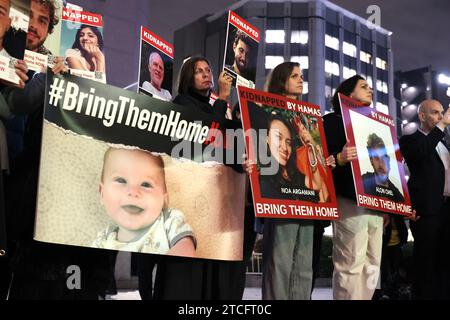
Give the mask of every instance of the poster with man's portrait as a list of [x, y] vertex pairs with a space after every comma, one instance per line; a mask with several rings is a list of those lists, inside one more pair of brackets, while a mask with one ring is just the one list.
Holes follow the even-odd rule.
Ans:
[[103, 24], [103, 19], [100, 14], [81, 11], [64, 7], [62, 13], [61, 32], [60, 55], [64, 57], [67, 64], [70, 70], [71, 74], [104, 83], [106, 83], [106, 71], [105, 48]]
[[139, 91], [141, 93], [146, 94], [165, 101], [170, 101], [172, 98], [172, 83], [173, 65], [174, 53], [173, 46], [146, 28], [141, 26], [140, 52]]
[[23, 60], [24, 56], [29, 21], [30, 5], [30, 0], [0, 0], [0, 79], [1, 79], [13, 84], [19, 84], [20, 80], [15, 71], [15, 62], [18, 60]]
[[44, 119], [37, 208], [34, 239], [43, 242], [122, 251], [233, 261], [242, 260], [244, 215], [245, 175], [225, 162], [224, 144], [218, 133], [234, 123], [230, 120], [219, 123], [208, 113], [194, 112], [182, 106], [144, 95], [68, 74], [57, 75], [47, 72], [47, 102]]
[[315, 105], [264, 92], [238, 86], [238, 90], [248, 158], [255, 166], [250, 175], [255, 211], [256, 216], [268, 218], [310, 219], [335, 220], [339, 217], [334, 186], [331, 172], [326, 162], [328, 155], [321, 115], [320, 107]]
[[235, 13], [229, 10], [227, 29], [227, 36], [225, 45], [224, 64], [224, 69], [233, 79], [233, 86], [243, 86], [255, 89], [256, 70], [258, 51], [258, 47], [260, 39], [260, 31]]
[[357, 158], [351, 162], [357, 198], [358, 205], [379, 211], [403, 215], [410, 215], [412, 209], [406, 181], [404, 167], [398, 144], [394, 120], [389, 116], [379, 112], [369, 107], [361, 106], [355, 101], [340, 94], [340, 102], [346, 135], [351, 145], [355, 145], [357, 149]]
[[[61, 0], [42, 1], [38, 0], [31, 0], [30, 13], [29, 37], [25, 54], [24, 59], [27, 64], [29, 70], [32, 70], [36, 72], [45, 72], [48, 67], [54, 67], [54, 58], [60, 55], [61, 27], [61, 22], [63, 7], [63, 1]], [[44, 25], [48, 23], [48, 27]]]

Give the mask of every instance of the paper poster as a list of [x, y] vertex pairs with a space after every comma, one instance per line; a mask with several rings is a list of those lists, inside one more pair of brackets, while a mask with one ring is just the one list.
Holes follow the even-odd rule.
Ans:
[[105, 53], [104, 49], [103, 20], [101, 15], [87, 12], [70, 9], [66, 7], [63, 9], [61, 27], [61, 41], [60, 54], [64, 56], [72, 74], [88, 79], [106, 83]]
[[255, 88], [256, 71], [258, 51], [258, 47], [260, 39], [260, 31], [245, 20], [230, 10], [227, 25], [227, 35], [224, 59], [224, 70], [233, 77], [233, 86], [243, 86], [251, 88]]
[[140, 61], [139, 84], [139, 92], [146, 94], [165, 101], [170, 101], [172, 98], [172, 78], [174, 53], [173, 46], [156, 35], [145, 27], [141, 26], [141, 38]]
[[346, 136], [351, 145], [355, 145], [357, 149], [357, 158], [351, 162], [357, 200], [357, 205], [379, 211], [409, 216], [412, 211], [410, 197], [408, 191], [404, 168], [396, 134], [395, 122], [390, 116], [360, 104], [344, 95], [339, 95]]
[[19, 84], [20, 79], [15, 72], [15, 62], [24, 58], [26, 39], [28, 28], [30, 5], [30, 0], [0, 0], [0, 79], [13, 84]]
[[238, 87], [242, 120], [245, 132], [248, 158], [256, 163], [256, 168], [250, 175], [256, 217], [270, 218], [313, 219], [334, 220], [339, 218], [335, 192], [331, 171], [326, 165], [326, 159], [328, 155], [321, 115], [320, 107], [281, 96], [242, 87]]
[[223, 260], [241, 260], [242, 256], [245, 175], [224, 164], [223, 143], [219, 134], [232, 121], [216, 122], [209, 114], [195, 113], [185, 107], [71, 75], [49, 76], [47, 83], [48, 101], [45, 112], [37, 214], [34, 239], [45, 242], [137, 252], [174, 255]]

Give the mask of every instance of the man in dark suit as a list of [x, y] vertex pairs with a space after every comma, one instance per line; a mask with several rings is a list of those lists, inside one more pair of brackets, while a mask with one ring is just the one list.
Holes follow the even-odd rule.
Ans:
[[413, 207], [417, 213], [416, 221], [411, 222], [411, 228], [414, 238], [414, 268], [413, 299], [439, 299], [448, 298], [448, 277], [449, 269], [447, 263], [450, 208], [450, 153], [442, 141], [446, 127], [450, 124], [450, 107], [444, 114], [442, 105], [437, 100], [425, 100], [419, 105], [418, 112], [420, 123], [418, 131], [411, 135], [403, 136], [400, 140], [400, 149], [410, 170], [410, 177], [408, 184]]

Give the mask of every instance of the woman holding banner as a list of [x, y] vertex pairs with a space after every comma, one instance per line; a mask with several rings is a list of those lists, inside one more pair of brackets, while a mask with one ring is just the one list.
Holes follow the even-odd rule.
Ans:
[[[242, 298], [242, 287], [237, 277], [242, 278], [238, 273], [241, 268], [241, 262], [197, 260], [174, 257], [161, 257], [157, 272], [155, 283], [154, 299], [161, 300], [176, 300], [224, 299], [229, 300]], [[219, 97], [212, 107], [209, 103], [211, 91], [214, 85], [210, 64], [208, 60], [202, 57], [192, 57], [183, 64], [179, 77], [178, 95], [172, 102], [185, 106], [194, 112], [205, 112], [210, 114], [219, 122], [224, 121], [227, 108], [227, 100], [230, 93], [232, 78], [223, 72], [219, 76], [218, 82], [219, 88]]]
[[357, 74], [341, 83], [334, 95], [332, 101], [334, 112], [324, 116], [324, 126], [329, 152], [337, 158], [337, 166], [333, 173], [341, 220], [333, 222], [333, 262], [334, 266], [333, 279], [333, 297], [337, 300], [371, 300], [377, 284], [381, 261], [383, 226], [383, 215], [362, 207], [357, 207], [354, 183], [350, 162], [357, 159], [357, 151], [355, 146], [350, 145], [346, 139], [339, 100], [339, 93], [348, 96], [368, 107], [372, 102], [372, 90], [365, 79]]

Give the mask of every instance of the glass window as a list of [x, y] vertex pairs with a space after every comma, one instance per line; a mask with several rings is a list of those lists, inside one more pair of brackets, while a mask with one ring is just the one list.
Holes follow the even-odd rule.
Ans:
[[290, 60], [292, 62], [296, 62], [300, 64], [301, 69], [309, 69], [309, 57], [307, 56], [292, 56]]
[[274, 68], [279, 64], [284, 62], [284, 57], [282, 56], [266, 56], [265, 59], [265, 68], [270, 70]]
[[309, 39], [308, 31], [304, 31], [304, 30], [301, 31], [295, 30], [294, 29], [291, 33], [291, 43], [294, 43], [307, 44]]
[[333, 49], [337, 51], [339, 51], [339, 39], [335, 37], [329, 36], [331, 35], [326, 34], [325, 37], [325, 46]]
[[266, 34], [265, 39], [266, 43], [270, 44], [271, 43], [285, 43], [285, 31], [283, 30], [266, 30]]

